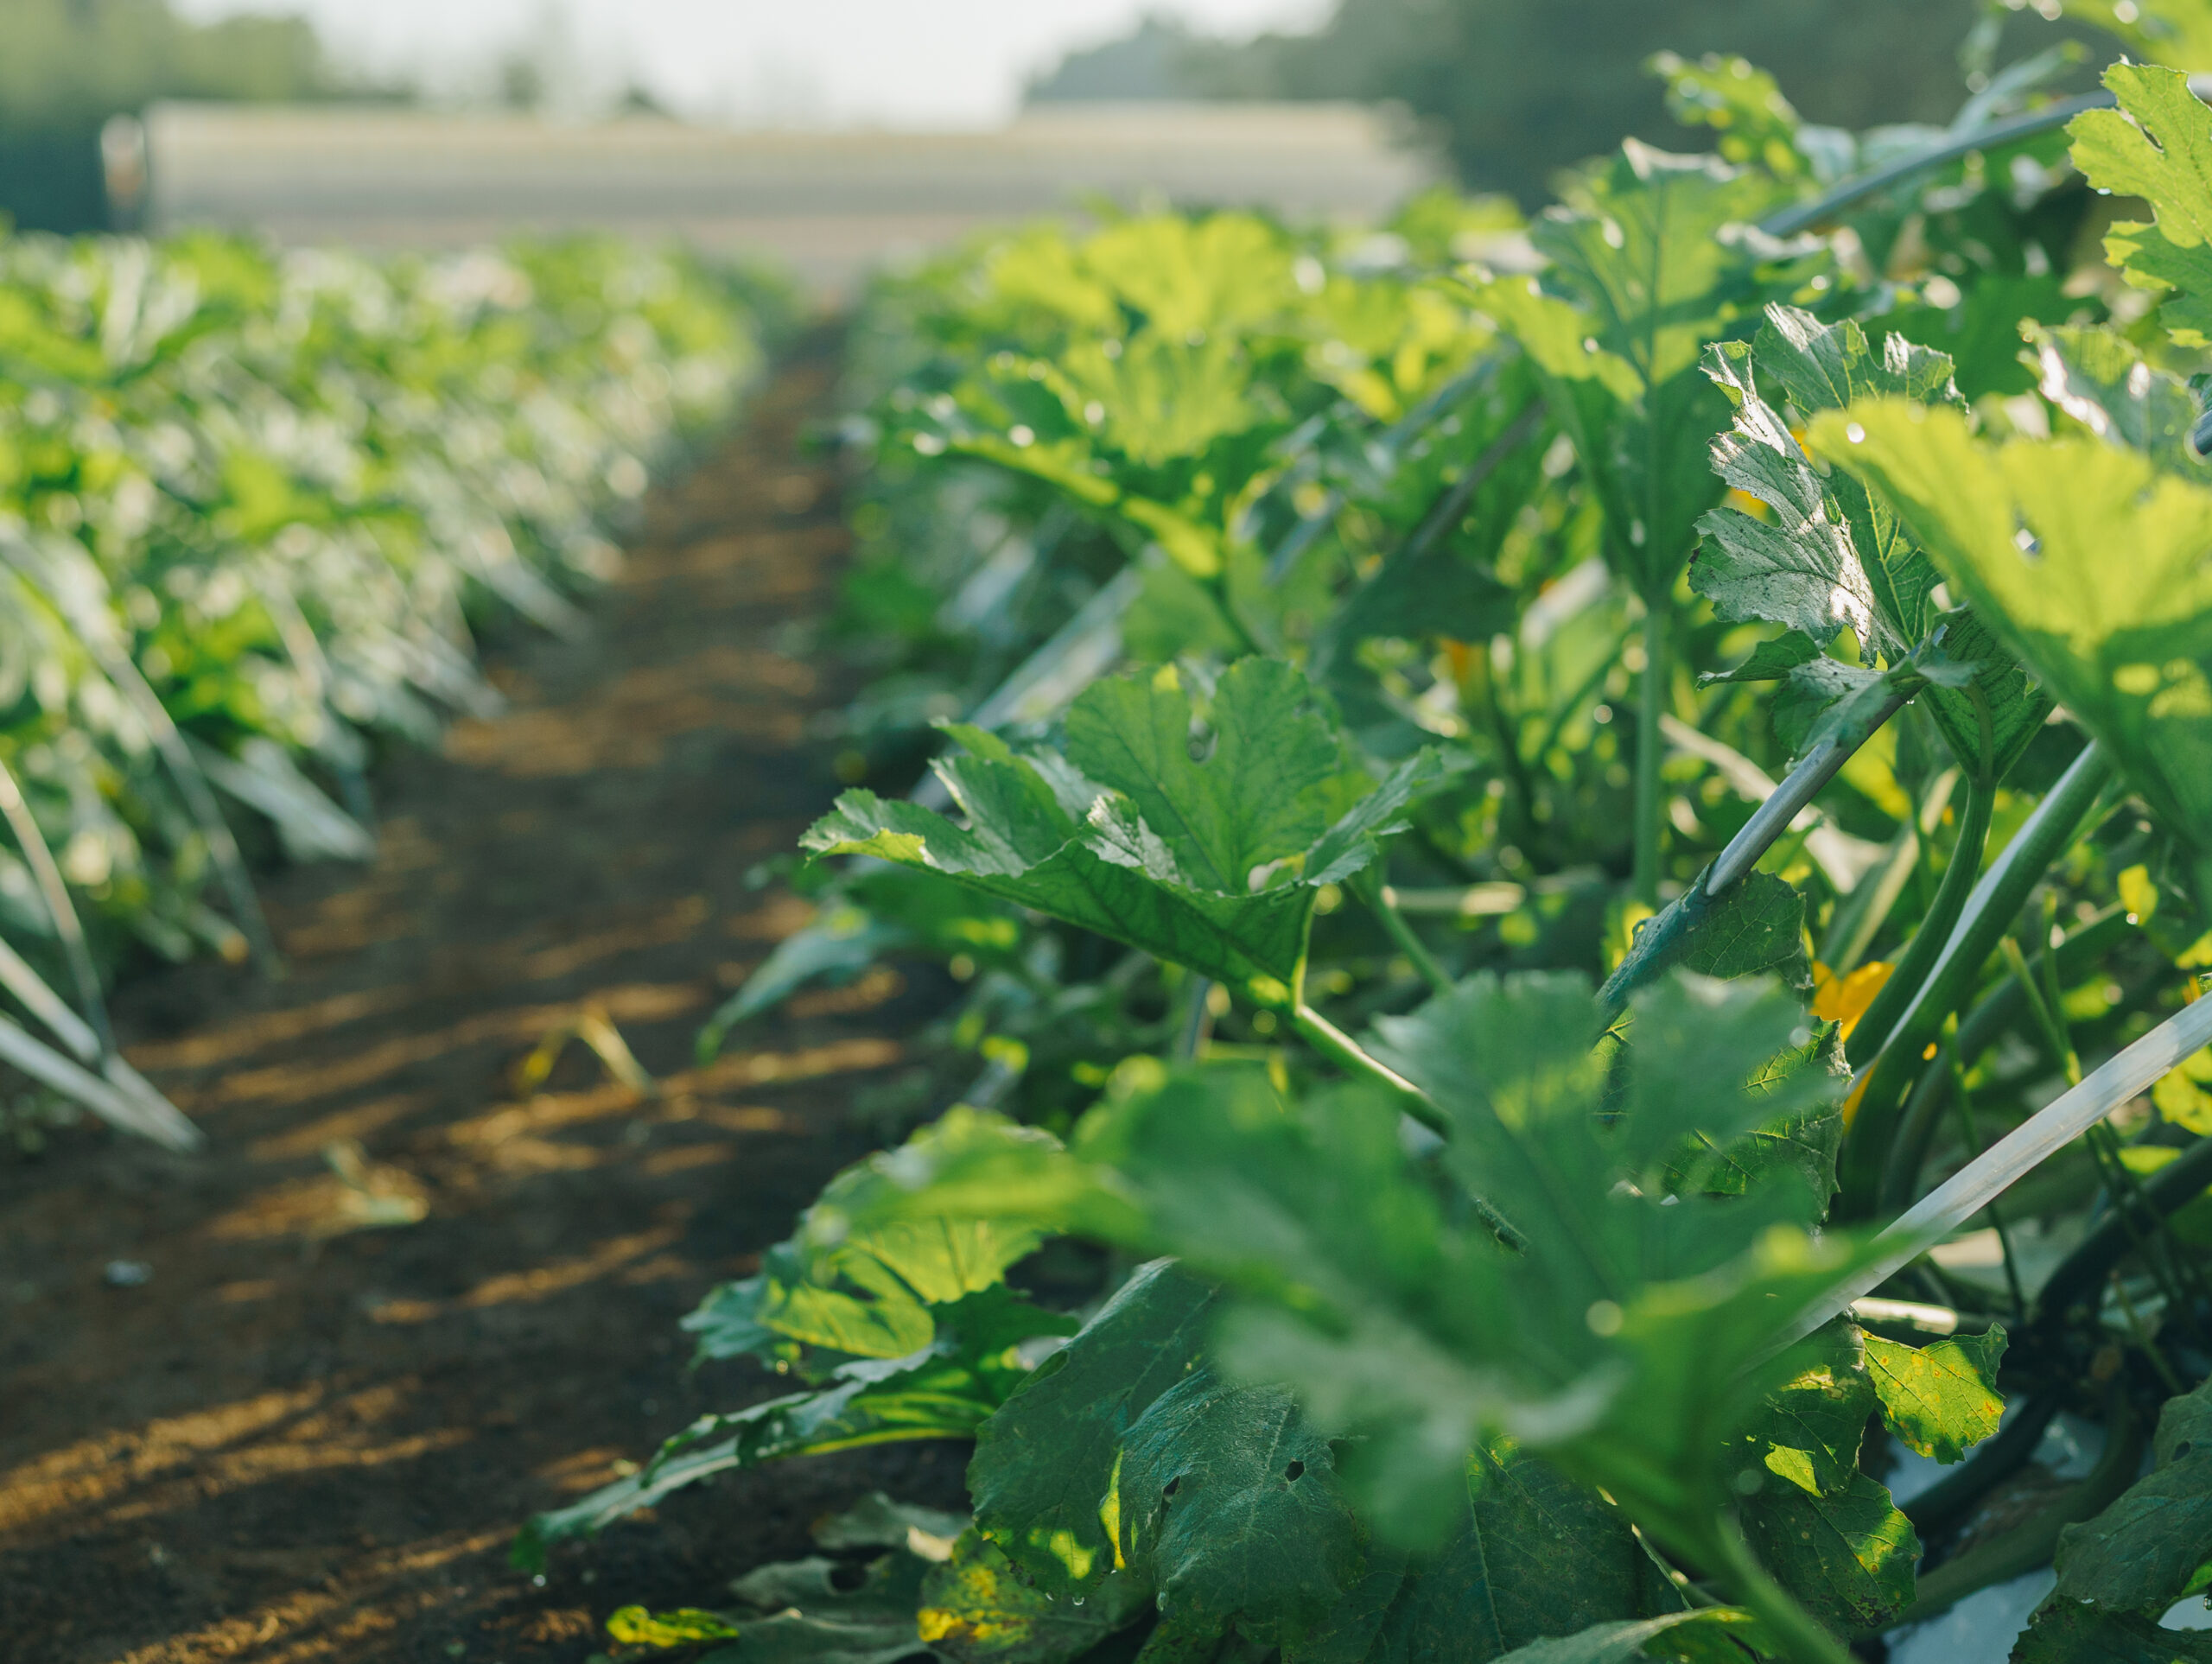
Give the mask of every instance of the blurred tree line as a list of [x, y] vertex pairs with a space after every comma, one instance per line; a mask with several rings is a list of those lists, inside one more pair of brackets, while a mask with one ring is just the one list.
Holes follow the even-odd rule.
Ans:
[[335, 89], [315, 35], [302, 19], [246, 16], [200, 25], [176, 16], [165, 0], [0, 0], [0, 214], [21, 227], [73, 231], [105, 228], [111, 221], [99, 135], [109, 117], [134, 112], [162, 98], [290, 100], [327, 96]]
[[1530, 207], [1549, 200], [1548, 180], [1556, 168], [1611, 148], [1627, 131], [1663, 143], [1675, 130], [1646, 62], [1657, 52], [1738, 54], [1775, 73], [1789, 100], [1810, 120], [1854, 129], [1900, 121], [1948, 121], [1966, 97], [1970, 70], [2053, 44], [2062, 31], [1999, 0], [1339, 0], [1332, 17], [1311, 35], [1268, 35], [1242, 44], [1208, 38], [1155, 16], [1125, 38], [1072, 55], [1029, 89], [1033, 100], [1156, 97], [1395, 99], [1427, 121], [1470, 187], [1510, 192]]

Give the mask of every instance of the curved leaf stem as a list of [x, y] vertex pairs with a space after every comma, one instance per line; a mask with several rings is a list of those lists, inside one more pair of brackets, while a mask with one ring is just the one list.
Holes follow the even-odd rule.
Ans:
[[127, 656], [106, 643], [92, 644], [105, 672], [139, 715], [170, 772], [192, 817], [199, 823], [238, 926], [264, 975], [274, 979], [283, 975], [283, 964], [238, 846], [206, 777], [166, 707]]
[[0, 761], [0, 817], [5, 818], [39, 888], [77, 990], [79, 1013], [95, 1036], [99, 1062], [117, 1056], [117, 1048], [97, 970], [64, 879], [12, 772]]
[[2098, 92], [2047, 105], [2044, 108], [1940, 139], [1925, 149], [1845, 181], [1812, 200], [1777, 212], [1759, 223], [1759, 229], [1770, 236], [1785, 238], [1802, 233], [1850, 206], [1918, 174], [1985, 149], [2052, 130], [2086, 111], [2110, 107], [2117, 101], [2109, 92]]
[[1923, 1070], [1923, 1053], [1940, 1031], [1943, 1019], [1965, 1001], [1987, 959], [2037, 884], [2071, 845], [2111, 775], [2112, 763], [2101, 746], [2092, 740], [1974, 887], [1956, 926], [1878, 1057], [1863, 1074], [1858, 1108], [1845, 1149], [1839, 1217], [1864, 1217], [1873, 1210], [1906, 1094]]
[[1994, 800], [1994, 786], [1982, 779], [1969, 780], [1958, 838], [1942, 885], [1904, 957], [1854, 1030], [1846, 1054], [1860, 1065], [1878, 1054], [1944, 951], [1979, 879]]
[[1811, 751], [1760, 806], [1714, 862], [1704, 884], [1707, 893], [1714, 896], [1744, 878], [1848, 761], [1909, 701], [1910, 695], [1899, 693], [1861, 719], [1840, 727]]
[[[1951, 1092], [1952, 1076], [1948, 1066], [1934, 1066], [1923, 1073], [1904, 1112], [1890, 1147], [1878, 1202], [1883, 1211], [1901, 1210], [1916, 1198], [1917, 1181]], [[2019, 981], [2008, 975], [1961, 1019], [1952, 1049], [1961, 1068], [1967, 1070], [2025, 1013], [2030, 991]], [[2138, 928], [2128, 922], [2124, 908], [2117, 905], [2068, 935], [2057, 949], [2059, 975], [2065, 977], [2092, 963]]]
[[[2033, 1344], [2050, 1345], [2075, 1305], [2101, 1288], [2110, 1272], [2136, 1249], [2136, 1232], [2118, 1210], [2108, 1214], [2047, 1280], [2037, 1299], [2036, 1318], [2025, 1337]], [[2142, 1181], [2140, 1205], [2163, 1219], [2202, 1194], [2212, 1183], [2212, 1137], [2192, 1145], [2177, 1159]]]
[[1355, 1074], [1386, 1087], [1401, 1100], [1401, 1107], [1417, 1121], [1441, 1136], [1449, 1137], [1450, 1127], [1443, 1114], [1424, 1091], [1370, 1054], [1353, 1039], [1309, 1006], [1300, 1002], [1295, 1008], [1292, 1019], [1300, 1035], [1319, 1051]]
[[1647, 606], [1643, 625], [1644, 659], [1639, 703], [1634, 813], [1633, 897], [1646, 906], [1656, 908], [1659, 899], [1661, 841], [1663, 832], [1660, 775], [1662, 755], [1661, 718], [1665, 714], [1669, 689], [1669, 628], [1664, 597]]
[[1376, 873], [1371, 868], [1353, 879], [1354, 887], [1425, 983], [1435, 993], [1447, 992], [1455, 985], [1452, 977], [1423, 941], [1390, 898]]

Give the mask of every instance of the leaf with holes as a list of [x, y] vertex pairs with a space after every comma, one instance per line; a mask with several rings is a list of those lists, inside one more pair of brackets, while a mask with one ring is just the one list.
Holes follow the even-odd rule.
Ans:
[[1228, 1382], [1201, 1367], [1156, 1399], [1128, 1430], [1103, 1509], [1117, 1522], [1116, 1555], [1142, 1582], [1156, 1590], [1160, 1610], [1188, 1626], [1236, 1631], [1256, 1642], [1279, 1644], [1303, 1632], [1336, 1604], [1359, 1570], [1362, 1532], [1341, 1492], [1329, 1443], [1304, 1417], [1293, 1397], [1278, 1389]]

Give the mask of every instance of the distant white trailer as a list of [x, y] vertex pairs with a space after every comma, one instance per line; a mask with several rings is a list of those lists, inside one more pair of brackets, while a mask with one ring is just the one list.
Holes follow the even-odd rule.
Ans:
[[[1065, 105], [1033, 110], [995, 132], [735, 131], [645, 117], [569, 125], [527, 117], [339, 106], [300, 108], [168, 103], [151, 109], [143, 125], [144, 224], [156, 231], [204, 225], [255, 232], [289, 244], [337, 243], [372, 248], [456, 246], [516, 235], [592, 229], [686, 239], [709, 249], [770, 257], [825, 295], [848, 291], [874, 264], [949, 243], [982, 226], [1042, 213], [1082, 209], [1087, 200], [1264, 207], [1296, 219], [1370, 222], [1440, 175], [1433, 158], [1408, 145], [1387, 113], [1353, 105]], [[111, 145], [111, 166], [129, 165], [128, 146]]]

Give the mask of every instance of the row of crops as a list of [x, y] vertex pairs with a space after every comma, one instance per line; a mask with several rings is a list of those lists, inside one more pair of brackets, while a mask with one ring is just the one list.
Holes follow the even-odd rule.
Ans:
[[[2205, 1636], [2162, 1623], [2212, 1578], [2212, 500], [2192, 376], [2212, 340], [2212, 117], [2181, 71], [2212, 66], [2212, 10], [2189, 0], [2094, 12], [2128, 50], [2098, 97], [2055, 103], [2063, 49], [1991, 77], [1948, 129], [1821, 130], [1745, 63], [1665, 61], [1674, 105], [1717, 154], [1625, 148], [1573, 174], [1540, 218], [1435, 196], [1379, 235], [1307, 234], [1232, 213], [1020, 231], [880, 288], [854, 331], [858, 558], [836, 622], [879, 674], [842, 719], [856, 788], [809, 833], [791, 879], [818, 906], [703, 1037], [719, 1046], [799, 986], [892, 958], [942, 964], [954, 998], [897, 1090], [912, 1136], [838, 1176], [753, 1276], [715, 1290], [685, 1323], [702, 1360], [758, 1359], [783, 1390], [689, 1428], [628, 1477], [531, 1524], [524, 1566], [730, 1469], [909, 1439], [972, 1439], [969, 1515], [878, 1500], [818, 1527], [819, 1556], [748, 1571], [719, 1606], [615, 1616], [620, 1649], [702, 1648], [716, 1660], [1180, 1661], [1842, 1661], [2055, 1561], [2020, 1661], [2212, 1658]], [[2063, 1429], [2085, 1458], [2054, 1477], [2050, 1439]]]
[[369, 774], [379, 746], [433, 741], [445, 721], [497, 706], [473, 658], [474, 634], [505, 613], [556, 632], [581, 624], [577, 598], [614, 569], [607, 528], [645, 493], [651, 471], [724, 416], [755, 365], [778, 292], [682, 257], [589, 241], [381, 264], [333, 252], [283, 254], [210, 236], [156, 243], [28, 237], [0, 241], [0, 979], [22, 1019], [0, 1018], [0, 1056], [51, 1102], [79, 1106], [180, 1148], [197, 1133], [117, 1055], [102, 994], [117, 971], [207, 951], [277, 968], [251, 874], [276, 859], [363, 858], [374, 846]]

